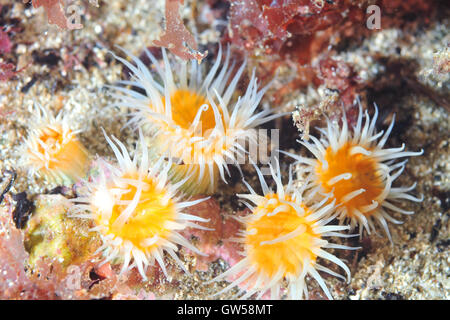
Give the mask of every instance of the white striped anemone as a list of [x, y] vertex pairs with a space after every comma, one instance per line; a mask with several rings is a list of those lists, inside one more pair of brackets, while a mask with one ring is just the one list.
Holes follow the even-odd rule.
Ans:
[[375, 104], [375, 113], [371, 120], [366, 110], [365, 113], [365, 120], [363, 125], [363, 112], [360, 104], [359, 113], [356, 125], [350, 133], [344, 112], [342, 127], [327, 119], [327, 129], [318, 129], [323, 135], [322, 139], [311, 136], [312, 142], [304, 141], [298, 141], [303, 145], [314, 155], [315, 159], [289, 154], [300, 162], [307, 165], [312, 176], [312, 180], [318, 192], [332, 194], [331, 199], [335, 201], [339, 220], [344, 223], [349, 220], [352, 230], [358, 225], [360, 236], [365, 229], [369, 235], [375, 228], [373, 221], [377, 221], [387, 235], [391, 243], [393, 243], [388, 226], [387, 220], [397, 224], [403, 223], [390, 216], [388, 211], [397, 212], [404, 214], [413, 214], [414, 212], [405, 210], [399, 207], [398, 203], [405, 200], [420, 202], [424, 197], [418, 198], [408, 193], [415, 188], [416, 183], [409, 187], [392, 187], [393, 183], [404, 171], [407, 160], [396, 162], [399, 158], [422, 155], [424, 151], [416, 152], [405, 151], [405, 144], [398, 148], [384, 148], [395, 122], [395, 115], [386, 131], [377, 132], [375, 126], [378, 115], [378, 109]]
[[[238, 84], [246, 66], [245, 61], [233, 75], [235, 64], [230, 62], [230, 51], [228, 50], [222, 66], [222, 49], [219, 47], [218, 58], [204, 77], [203, 64], [199, 65], [196, 60], [190, 61], [190, 69], [187, 62], [178, 62], [172, 68], [165, 50], [161, 50], [164, 66], [160, 66], [154, 56], [146, 49], [146, 54], [151, 61], [156, 72], [149, 70], [140, 59], [123, 50], [131, 58], [132, 62], [120, 57], [114, 56], [131, 71], [131, 80], [121, 81], [116, 86], [110, 86], [112, 96], [116, 98], [115, 106], [128, 108], [132, 111], [129, 125], [139, 128], [150, 129], [154, 138], [153, 146], [157, 148], [160, 155], [177, 159], [172, 171], [175, 182], [191, 174], [191, 178], [183, 187], [183, 191], [189, 194], [212, 193], [216, 190], [219, 176], [226, 182], [225, 172], [229, 175], [228, 164], [239, 165], [244, 154], [244, 140], [257, 144], [257, 135], [254, 128], [279, 116], [269, 107], [257, 112], [258, 106], [269, 85], [259, 90], [254, 71], [244, 94], [238, 98], [234, 98]], [[126, 86], [138, 87], [142, 92], [134, 91]], [[172, 69], [178, 70], [174, 76]], [[260, 145], [264, 145], [265, 139]]]
[[76, 131], [72, 130], [68, 120], [60, 111], [56, 117], [49, 111], [36, 102], [33, 111], [33, 116], [27, 138], [24, 143], [24, 148], [22, 165], [28, 169], [33, 174], [44, 177], [48, 181], [57, 183], [72, 182], [84, 177], [86, 173], [89, 161], [89, 156], [87, 151], [78, 139], [77, 134], [81, 131]]
[[[240, 289], [238, 295], [242, 300], [257, 294], [256, 299], [260, 299], [269, 290], [272, 299], [278, 299], [282, 297], [281, 289], [284, 281], [288, 282], [286, 294], [289, 299], [297, 299], [308, 298], [308, 292], [305, 280], [306, 276], [310, 276], [318, 282], [328, 298], [333, 299], [331, 294], [319, 272], [324, 272], [346, 280], [343, 276], [318, 263], [318, 257], [339, 265], [346, 272], [348, 281], [350, 281], [350, 269], [338, 258], [325, 250], [329, 248], [342, 249], [357, 249], [348, 246], [330, 243], [324, 238], [329, 236], [346, 237], [350, 235], [343, 235], [338, 231], [350, 229], [348, 226], [329, 225], [335, 216], [331, 214], [334, 208], [334, 202], [326, 204], [327, 199], [320, 202], [315, 202], [308, 188], [308, 181], [300, 188], [295, 188], [293, 184], [291, 170], [289, 170], [289, 181], [286, 187], [282, 185], [280, 169], [277, 162], [276, 171], [271, 167], [271, 172], [276, 184], [276, 192], [272, 191], [267, 185], [260, 170], [256, 168], [264, 195], [259, 195], [246, 183], [251, 194], [238, 194], [251, 211], [249, 215], [238, 219], [244, 226], [243, 230], [239, 232], [238, 237], [231, 239], [242, 244], [244, 250], [242, 254], [244, 258], [225, 272], [211, 281], [229, 279], [233, 281], [216, 295], [226, 292], [237, 286]], [[254, 205], [248, 204], [246, 200], [251, 201]]]
[[72, 217], [93, 219], [95, 226], [92, 231], [97, 231], [100, 235], [103, 243], [99, 250], [105, 257], [103, 262], [122, 263], [121, 274], [136, 267], [143, 278], [146, 279], [146, 269], [157, 262], [166, 276], [168, 276], [164, 261], [165, 253], [172, 257], [183, 270], [188, 273], [183, 263], [177, 255], [178, 244], [198, 254], [204, 255], [178, 232], [188, 227], [203, 228], [194, 222], [207, 222], [208, 220], [182, 212], [184, 209], [205, 200], [181, 201], [182, 195], [177, 191], [185, 180], [173, 185], [168, 183], [168, 172], [172, 163], [166, 163], [162, 157], [153, 165], [149, 166], [148, 151], [140, 131], [140, 141], [132, 160], [124, 145], [114, 137], [105, 136], [117, 159], [118, 165], [114, 166], [105, 164], [105, 170], [101, 170], [98, 178], [91, 182], [86, 182], [88, 193], [73, 200], [74, 204], [69, 211]]

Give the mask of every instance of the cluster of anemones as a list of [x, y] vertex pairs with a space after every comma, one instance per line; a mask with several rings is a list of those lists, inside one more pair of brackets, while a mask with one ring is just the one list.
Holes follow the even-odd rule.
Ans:
[[[395, 163], [395, 159], [423, 154], [421, 152], [404, 152], [404, 145], [400, 148], [382, 149], [394, 125], [394, 118], [386, 132], [375, 133], [375, 124], [378, 112], [376, 107], [372, 120], [366, 111], [364, 125], [362, 111], [360, 111], [353, 133], [349, 132], [345, 114], [342, 120], [342, 128], [328, 120], [326, 130], [319, 129], [325, 137], [321, 140], [311, 137], [314, 144], [304, 141], [300, 141], [317, 159], [311, 159], [287, 153], [304, 165], [301, 174], [305, 180], [302, 186], [294, 188], [290, 174], [287, 186], [283, 186], [279, 167], [277, 162], [277, 172], [271, 167], [272, 175], [277, 187], [276, 193], [269, 189], [260, 171], [256, 168], [262, 186], [263, 196], [256, 194], [248, 184], [251, 194], [239, 196], [253, 202], [256, 206], [246, 203], [252, 213], [241, 220], [245, 229], [236, 240], [243, 245], [245, 258], [214, 280], [230, 278], [233, 282], [219, 293], [227, 291], [236, 286], [240, 288], [239, 294], [243, 299], [258, 293], [258, 298], [270, 291], [272, 299], [280, 297], [280, 290], [283, 280], [287, 281], [287, 297], [292, 298], [301, 298], [306, 295], [305, 276], [309, 275], [316, 280], [330, 299], [331, 295], [317, 270], [341, 277], [334, 272], [317, 263], [317, 258], [324, 258], [341, 266], [350, 278], [350, 271], [342, 261], [324, 250], [324, 248], [355, 249], [344, 245], [332, 244], [322, 238], [327, 236], [346, 237], [350, 236], [335, 231], [350, 230], [359, 225], [360, 236], [365, 228], [369, 234], [374, 228], [372, 220], [378, 221], [392, 242], [386, 219], [396, 223], [401, 223], [389, 215], [386, 210], [408, 214], [414, 213], [401, 209], [394, 203], [398, 200], [406, 199], [414, 201], [423, 201], [407, 193], [415, 188], [415, 184], [409, 187], [392, 188], [392, 182], [397, 179], [404, 169], [406, 161]], [[350, 220], [350, 226], [334, 225], [330, 224], [334, 219], [338, 219], [340, 224]]]
[[[194, 222], [207, 222], [197, 216], [184, 213], [183, 209], [204, 200], [183, 201], [183, 195], [213, 193], [217, 188], [219, 176], [225, 183], [229, 164], [239, 165], [238, 159], [247, 153], [243, 141], [258, 142], [254, 128], [281, 115], [268, 108], [256, 111], [268, 86], [258, 90], [258, 82], [253, 72], [244, 95], [236, 98], [234, 94], [246, 64], [241, 65], [232, 77], [235, 64], [230, 65], [229, 50], [221, 67], [222, 51], [204, 78], [202, 66], [193, 60], [188, 71], [187, 63], [177, 64], [178, 76], [172, 73], [168, 57], [163, 49], [163, 68], [150, 52], [146, 52], [156, 71], [156, 75], [139, 59], [129, 54], [135, 64], [116, 56], [131, 72], [131, 78], [111, 87], [116, 106], [129, 108], [131, 115], [129, 124], [139, 131], [139, 144], [132, 159], [123, 144], [114, 137], [105, 136], [117, 159], [117, 165], [103, 163], [99, 176], [86, 182], [87, 192], [74, 200], [71, 210], [72, 216], [92, 219], [104, 243], [99, 249], [108, 261], [123, 263], [122, 273], [135, 266], [146, 279], [146, 268], [157, 262], [167, 276], [164, 259], [166, 253], [188, 272], [176, 253], [179, 245], [202, 254], [178, 232], [188, 227], [203, 228]], [[404, 147], [387, 149], [383, 148], [393, 127], [394, 119], [386, 132], [376, 132], [377, 109], [372, 119], [360, 110], [356, 126], [350, 131], [344, 114], [341, 125], [327, 120], [327, 129], [319, 129], [323, 136], [320, 140], [312, 136], [312, 142], [300, 141], [314, 155], [315, 159], [290, 154], [305, 166], [306, 181], [300, 186], [294, 186], [290, 169], [288, 184], [283, 186], [279, 163], [270, 167], [277, 191], [270, 189], [256, 166], [263, 192], [260, 196], [244, 181], [251, 193], [240, 196], [252, 212], [241, 220], [243, 227], [236, 241], [242, 244], [245, 258], [214, 280], [231, 279], [231, 284], [217, 294], [240, 287], [238, 297], [247, 298], [256, 294], [260, 297], [269, 291], [274, 299], [282, 296], [282, 282], [287, 282], [286, 296], [299, 300], [307, 295], [306, 276], [314, 277], [328, 298], [333, 298], [318, 271], [343, 277], [319, 263], [322, 258], [342, 267], [350, 280], [350, 271], [343, 261], [326, 251], [327, 248], [354, 249], [348, 246], [328, 242], [325, 238], [352, 236], [339, 232], [359, 226], [360, 235], [364, 229], [369, 233], [374, 230], [373, 221], [378, 221], [392, 242], [386, 220], [398, 223], [388, 212], [413, 213], [397, 207], [396, 200], [422, 201], [407, 193], [416, 186], [395, 188], [391, 185], [403, 171], [406, 161], [395, 163], [395, 159], [422, 154], [404, 151]], [[87, 154], [61, 117], [52, 118], [39, 108], [39, 114], [46, 124], [33, 130], [26, 144], [29, 165], [47, 177], [69, 177], [73, 179], [83, 176]], [[152, 154], [157, 154], [156, 161], [149, 160], [149, 151], [143, 137], [142, 130], [152, 138]], [[349, 221], [349, 226], [331, 224], [336, 218], [341, 223]]]

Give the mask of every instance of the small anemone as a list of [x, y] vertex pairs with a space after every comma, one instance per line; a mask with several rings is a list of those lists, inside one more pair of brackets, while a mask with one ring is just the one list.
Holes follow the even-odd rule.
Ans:
[[[274, 110], [269, 108], [257, 112], [258, 106], [268, 86], [258, 90], [258, 81], [253, 72], [244, 95], [233, 99], [239, 82], [247, 63], [242, 64], [233, 77], [234, 63], [230, 64], [230, 51], [228, 50], [222, 65], [222, 49], [219, 48], [218, 57], [205, 77], [203, 71], [204, 64], [199, 65], [197, 61], [191, 61], [190, 68], [184, 60], [172, 68], [178, 71], [176, 75], [173, 74], [171, 65], [165, 51], [162, 51], [164, 65], [162, 68], [153, 55], [146, 49], [146, 54], [151, 61], [156, 72], [150, 71], [141, 60], [125, 51], [131, 58], [135, 65], [120, 57], [114, 56], [132, 72], [131, 81], [120, 81], [117, 86], [110, 86], [117, 101], [114, 106], [126, 107], [132, 110], [132, 116], [129, 125], [150, 129], [154, 138], [154, 145], [162, 155], [176, 159], [172, 169], [175, 181], [190, 175], [191, 177], [183, 187], [183, 191], [190, 194], [212, 193], [217, 189], [219, 175], [226, 183], [225, 171], [229, 175], [228, 164], [238, 165], [245, 152], [245, 139], [256, 144], [258, 136], [254, 128], [277, 117], [282, 114], [272, 114]], [[141, 89], [141, 93], [125, 87], [130, 86]]]
[[327, 129], [318, 129], [324, 136], [320, 140], [311, 135], [312, 143], [305, 141], [298, 141], [303, 145], [314, 155], [315, 159], [306, 158], [293, 154], [289, 154], [300, 162], [307, 165], [312, 176], [312, 180], [318, 193], [332, 194], [330, 199], [335, 201], [339, 220], [343, 223], [349, 219], [352, 230], [359, 225], [359, 232], [361, 236], [364, 229], [370, 234], [375, 228], [373, 221], [378, 221], [392, 243], [392, 240], [386, 220], [397, 224], [402, 223], [388, 214], [388, 210], [405, 214], [412, 214], [414, 212], [403, 210], [396, 204], [404, 199], [419, 202], [423, 200], [408, 194], [415, 188], [416, 183], [409, 187], [392, 187], [393, 182], [402, 174], [407, 161], [395, 162], [396, 159], [412, 156], [418, 156], [423, 154], [423, 150], [419, 152], [404, 151], [405, 144], [398, 148], [383, 148], [394, 126], [395, 116], [392, 120], [386, 132], [376, 132], [375, 126], [378, 114], [378, 110], [375, 105], [375, 114], [371, 120], [366, 110], [364, 125], [361, 104], [356, 125], [353, 129], [353, 134], [348, 129], [347, 120], [344, 113], [341, 127], [327, 119]]
[[83, 178], [86, 174], [89, 161], [89, 157], [88, 153], [76, 136], [81, 131], [72, 131], [67, 118], [63, 117], [60, 111], [56, 117], [40, 105], [36, 103], [33, 110], [34, 116], [33, 123], [24, 144], [24, 159], [22, 165], [27, 168], [33, 173], [43, 177], [49, 181], [59, 183], [66, 181], [74, 182], [78, 179]]
[[[334, 218], [329, 216], [334, 208], [334, 202], [327, 204], [323, 201], [319, 203], [315, 202], [308, 188], [308, 182], [300, 189], [294, 188], [291, 172], [289, 182], [286, 187], [282, 185], [280, 169], [277, 162], [276, 172], [271, 166], [272, 175], [277, 187], [276, 193], [267, 186], [260, 170], [256, 168], [263, 191], [263, 195], [259, 195], [247, 184], [251, 194], [239, 194], [251, 211], [249, 215], [240, 219], [244, 226], [244, 230], [239, 233], [240, 237], [233, 240], [242, 244], [244, 248], [244, 258], [230, 269], [214, 279], [213, 281], [229, 278], [236, 278], [225, 288], [216, 294], [221, 294], [237, 286], [241, 287], [238, 296], [243, 299], [250, 297], [254, 294], [258, 294], [257, 299], [261, 298], [269, 289], [273, 300], [281, 297], [281, 289], [284, 279], [287, 283], [287, 295], [289, 299], [301, 299], [308, 296], [308, 292], [304, 277], [308, 275], [316, 280], [329, 299], [333, 299], [318, 270], [343, 279], [342, 276], [318, 263], [318, 258], [326, 259], [338, 265], [345, 270], [350, 281], [350, 270], [341, 260], [323, 249], [329, 248], [344, 249], [356, 249], [348, 246], [329, 243], [324, 237], [332, 236], [347, 237], [338, 231], [350, 229], [346, 226], [327, 225]], [[249, 204], [245, 200], [251, 201], [255, 206]]]
[[164, 252], [172, 257], [183, 270], [188, 273], [183, 263], [176, 254], [179, 244], [198, 254], [203, 254], [199, 251], [178, 232], [188, 227], [204, 228], [193, 222], [207, 222], [208, 220], [182, 212], [184, 209], [205, 200], [181, 201], [181, 194], [177, 191], [185, 181], [181, 181], [174, 185], [168, 184], [168, 173], [172, 163], [166, 163], [162, 157], [151, 167], [148, 157], [148, 151], [144, 144], [142, 133], [140, 131], [140, 146], [141, 152], [137, 149], [132, 160], [123, 144], [114, 137], [105, 136], [117, 159], [118, 165], [114, 166], [105, 163], [105, 170], [101, 171], [99, 179], [91, 182], [86, 182], [88, 192], [84, 196], [76, 198], [70, 212], [73, 217], [93, 219], [95, 226], [93, 230], [99, 232], [104, 244], [99, 249], [105, 256], [104, 263], [109, 261], [122, 263], [121, 274], [136, 267], [145, 280], [147, 267], [157, 262], [167, 277], [167, 272], [164, 261]]

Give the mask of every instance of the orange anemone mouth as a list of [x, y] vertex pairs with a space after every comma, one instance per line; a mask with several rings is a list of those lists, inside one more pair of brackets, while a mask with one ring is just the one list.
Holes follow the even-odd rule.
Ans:
[[[319, 160], [315, 168], [315, 172], [320, 184], [327, 194], [332, 191], [337, 204], [343, 204], [347, 209], [349, 217], [354, 217], [353, 211], [358, 210], [368, 216], [375, 212], [376, 208], [368, 211], [361, 209], [373, 205], [373, 200], [377, 200], [382, 193], [384, 188], [382, 176], [377, 161], [369, 155], [358, 153], [352, 153], [352, 149], [358, 145], [348, 142], [333, 153], [332, 147], [327, 147], [324, 158], [328, 165], [325, 170], [323, 164]], [[336, 177], [343, 177], [347, 174], [346, 178], [336, 179]]]
[[[189, 130], [194, 122], [200, 109], [202, 109], [199, 120], [199, 124], [196, 129], [196, 134], [206, 137], [216, 127], [216, 123], [214, 111], [206, 97], [193, 91], [183, 89], [179, 89], [172, 93], [170, 101], [171, 103], [172, 119], [176, 125], [185, 130]], [[165, 97], [162, 97], [162, 103], [165, 104]], [[219, 110], [220, 115], [223, 120], [222, 112]]]
[[[173, 180], [177, 181], [182, 179], [188, 174], [192, 174], [192, 178], [189, 185], [185, 185], [181, 188], [186, 194], [211, 193], [216, 189], [218, 177], [218, 168], [216, 162], [217, 155], [223, 160], [226, 149], [232, 144], [232, 138], [224, 140], [222, 135], [210, 135], [217, 126], [215, 111], [206, 97], [194, 91], [183, 89], [179, 89], [172, 93], [171, 98], [172, 126], [160, 121], [160, 132], [155, 140], [161, 154], [170, 154], [174, 162], [172, 173], [174, 173]], [[222, 111], [219, 107], [215, 110], [221, 120], [226, 133], [226, 129]], [[161, 102], [165, 103], [164, 96]]]
[[60, 151], [62, 144], [63, 146], [64, 138], [62, 132], [61, 134], [62, 129], [60, 128], [59, 127], [59, 131], [55, 129], [51, 128], [45, 128], [42, 134], [37, 138], [42, 142], [38, 144], [37, 148], [39, 153], [43, 154], [46, 152], [50, 152], [48, 153], [54, 154]]
[[[223, 155], [224, 147], [221, 137], [211, 137], [211, 133], [217, 124], [214, 111], [206, 97], [193, 91], [181, 89], [175, 91], [171, 97], [172, 125], [156, 120], [161, 125], [158, 130], [162, 130], [164, 134], [158, 135], [157, 144], [163, 152], [169, 152], [174, 157], [180, 160], [185, 164], [199, 164], [199, 161], [209, 163], [214, 163], [213, 157], [217, 154]], [[223, 127], [225, 125], [222, 112], [219, 107], [217, 111], [219, 112]], [[201, 141], [205, 142], [208, 138], [210, 143], [204, 144], [198, 143]], [[163, 97], [161, 102], [165, 103], [165, 98]]]
[[[298, 276], [301, 272], [305, 262], [311, 263], [315, 261], [317, 257], [311, 250], [316, 247], [315, 241], [321, 237], [312, 230], [313, 223], [304, 219], [310, 214], [309, 210], [306, 206], [301, 205], [305, 212], [304, 216], [300, 216], [292, 206], [281, 203], [276, 194], [269, 194], [265, 196], [267, 200], [266, 205], [260, 205], [254, 210], [253, 216], [246, 228], [247, 234], [245, 241], [248, 252], [248, 256], [253, 265], [257, 267], [258, 271], [271, 278], [282, 268], [285, 276], [293, 275]], [[281, 210], [274, 215], [269, 215], [281, 206], [285, 206], [285, 210]], [[285, 201], [293, 201], [287, 195]]]

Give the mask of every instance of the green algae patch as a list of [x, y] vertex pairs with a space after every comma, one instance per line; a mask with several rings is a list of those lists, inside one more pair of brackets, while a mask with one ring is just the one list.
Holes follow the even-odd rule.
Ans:
[[25, 247], [29, 254], [29, 258], [28, 262], [31, 266], [35, 266], [37, 262], [43, 259], [57, 260], [64, 267], [84, 261], [94, 254], [95, 250], [100, 246], [100, 240], [95, 232], [88, 231], [92, 226], [91, 220], [72, 218], [68, 216], [67, 212], [70, 205], [66, 198], [60, 195], [40, 195], [35, 202], [36, 208], [32, 217], [28, 222], [25, 232]]

